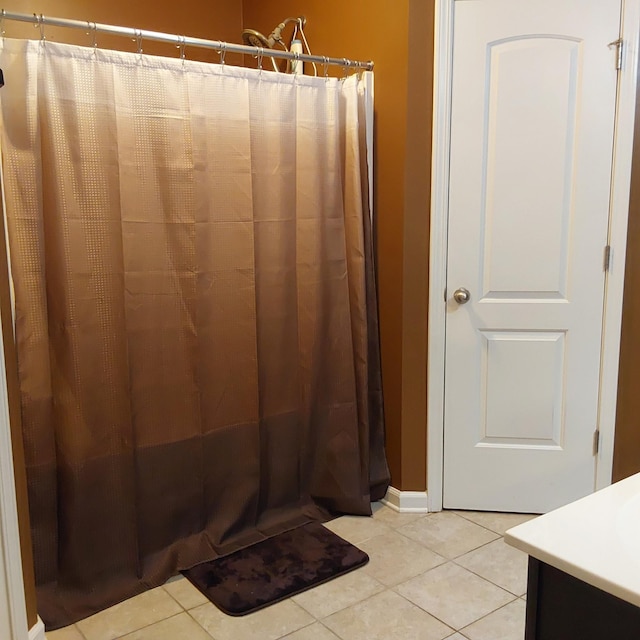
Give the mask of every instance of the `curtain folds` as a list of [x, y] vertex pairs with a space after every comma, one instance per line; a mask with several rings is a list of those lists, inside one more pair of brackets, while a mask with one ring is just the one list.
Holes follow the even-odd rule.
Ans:
[[230, 552], [297, 525], [335, 513], [370, 514], [370, 501], [383, 496], [390, 478], [385, 460], [379, 350], [365, 140], [366, 93], [363, 81], [302, 77], [49, 43], [5, 40], [0, 57], [7, 85], [0, 91], [6, 207], [15, 295], [17, 347], [40, 615], [50, 629], [62, 626], [165, 581], [176, 571]]

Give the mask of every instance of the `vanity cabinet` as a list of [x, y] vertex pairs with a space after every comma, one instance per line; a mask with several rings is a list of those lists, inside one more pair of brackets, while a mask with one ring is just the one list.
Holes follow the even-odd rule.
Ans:
[[525, 640], [640, 640], [640, 608], [629, 603], [530, 556], [529, 559]]
[[607, 488], [506, 531], [505, 542], [529, 554], [525, 640], [640, 640], [640, 473]]

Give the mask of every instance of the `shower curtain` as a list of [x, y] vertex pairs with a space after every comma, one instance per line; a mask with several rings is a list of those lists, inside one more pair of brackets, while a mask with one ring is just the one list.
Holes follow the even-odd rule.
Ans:
[[0, 55], [6, 85], [0, 92], [4, 181], [12, 276], [15, 289], [16, 334], [39, 610], [49, 629], [62, 626], [163, 582], [180, 570], [228, 553], [305, 522], [339, 513], [370, 514], [370, 501], [383, 497], [389, 481], [384, 454], [379, 353], [365, 140], [369, 77], [343, 80], [303, 77], [50, 43], [5, 40]]

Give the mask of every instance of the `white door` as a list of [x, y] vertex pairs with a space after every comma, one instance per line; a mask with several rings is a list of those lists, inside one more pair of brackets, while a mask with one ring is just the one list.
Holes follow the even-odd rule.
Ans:
[[[604, 282], [603, 254], [607, 240], [617, 79], [615, 47], [607, 46], [619, 37], [621, 0], [456, 0], [454, 18], [448, 256], [445, 393], [444, 508], [534, 512], [545, 512], [594, 491], [595, 474], [594, 435], [597, 419]], [[469, 302], [459, 304], [453, 294], [462, 287], [470, 292]]]

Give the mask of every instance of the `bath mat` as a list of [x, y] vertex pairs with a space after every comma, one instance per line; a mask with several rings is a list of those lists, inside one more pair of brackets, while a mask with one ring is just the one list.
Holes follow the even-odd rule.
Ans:
[[236, 616], [248, 614], [316, 586], [364, 565], [370, 560], [365, 553], [333, 533], [318, 523], [313, 522], [278, 535], [227, 556], [195, 566], [182, 572], [187, 579], [225, 613]]

